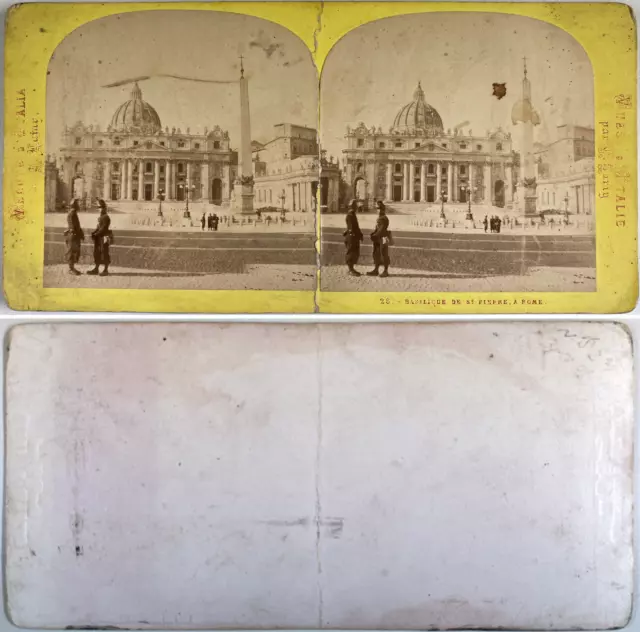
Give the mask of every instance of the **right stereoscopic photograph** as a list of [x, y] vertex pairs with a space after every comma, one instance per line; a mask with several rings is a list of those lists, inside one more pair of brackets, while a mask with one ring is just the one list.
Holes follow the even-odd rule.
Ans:
[[486, 13], [441, 13], [385, 18], [357, 28], [341, 39], [330, 52], [321, 74], [320, 137], [324, 164], [340, 164], [340, 178], [333, 204], [321, 203], [321, 290], [346, 292], [479, 291], [585, 292], [596, 291], [594, 127], [594, 84], [592, 68], [586, 52], [572, 36], [550, 23], [514, 15]]

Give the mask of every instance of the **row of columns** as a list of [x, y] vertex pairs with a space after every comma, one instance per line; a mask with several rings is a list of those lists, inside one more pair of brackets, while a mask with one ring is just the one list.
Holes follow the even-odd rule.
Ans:
[[[176, 187], [179, 176], [177, 172], [176, 162], [168, 160], [154, 160], [153, 179], [153, 199], [158, 201], [160, 189], [160, 165], [164, 163], [165, 196], [167, 200], [176, 200]], [[126, 200], [133, 200], [133, 166], [134, 162], [131, 158], [121, 162], [120, 181], [120, 198]], [[104, 200], [111, 200], [112, 168], [112, 161], [106, 161], [104, 165], [103, 196]], [[144, 165], [148, 160], [138, 160], [138, 199], [143, 199], [145, 176]], [[204, 197], [209, 198], [209, 163], [202, 164], [201, 181], [205, 185]], [[186, 171], [184, 179], [184, 185], [188, 188], [193, 184], [193, 163], [186, 161]], [[226, 163], [223, 167], [223, 192], [226, 187], [225, 183], [230, 183], [230, 166]]]
[[[327, 190], [326, 205], [328, 210], [331, 211], [337, 210], [338, 203], [339, 197], [339, 180], [336, 178], [327, 178]], [[320, 189], [319, 194], [319, 203], [322, 204], [322, 189]], [[319, 186], [322, 187], [322, 179]]]
[[313, 209], [312, 192], [312, 185], [311, 181], [305, 181], [289, 184], [292, 203], [291, 210], [296, 211], [310, 211]]
[[595, 188], [592, 182], [573, 186], [573, 195], [575, 208], [574, 212], [578, 214], [593, 214], [593, 208], [595, 197]]
[[[414, 201], [415, 164], [413, 161], [403, 162], [403, 201]], [[460, 163], [447, 162], [446, 177], [446, 186], [447, 200], [454, 202], [457, 201], [458, 194], [459, 174], [458, 169], [454, 168]], [[490, 164], [484, 164], [483, 173], [483, 185], [482, 198], [485, 203], [492, 203], [492, 168]], [[420, 162], [420, 202], [426, 202], [427, 196], [427, 163]], [[393, 194], [392, 188], [394, 179], [393, 164], [389, 162], [386, 166], [386, 184], [387, 198], [392, 200]], [[512, 202], [513, 181], [512, 176], [512, 167], [508, 165], [506, 169], [505, 198], [506, 202]], [[443, 190], [442, 163], [438, 162], [436, 166], [436, 186], [435, 197], [437, 201], [441, 199]], [[476, 180], [476, 163], [465, 163], [468, 167], [467, 182], [473, 184]]]

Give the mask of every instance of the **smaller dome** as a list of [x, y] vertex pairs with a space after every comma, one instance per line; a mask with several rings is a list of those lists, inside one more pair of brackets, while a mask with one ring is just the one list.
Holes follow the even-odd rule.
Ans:
[[425, 100], [425, 96], [420, 81], [413, 95], [413, 101], [403, 107], [395, 117], [393, 125], [391, 129], [392, 133], [426, 134], [428, 136], [437, 136], [443, 134], [444, 130], [442, 120], [438, 112], [430, 105]]
[[160, 119], [155, 109], [149, 104], [142, 99], [142, 93], [136, 81], [131, 92], [131, 98], [127, 101], [118, 107], [112, 118], [110, 129], [113, 131], [122, 132], [134, 132], [150, 134], [154, 134], [161, 131], [161, 124]]

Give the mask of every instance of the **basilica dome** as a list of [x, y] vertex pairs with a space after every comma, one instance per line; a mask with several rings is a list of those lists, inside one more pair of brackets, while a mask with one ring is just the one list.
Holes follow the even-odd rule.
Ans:
[[420, 83], [414, 92], [413, 100], [402, 108], [395, 117], [391, 132], [394, 133], [407, 133], [431, 136], [431, 137], [440, 135], [444, 133], [443, 123], [441, 118], [437, 111], [425, 101], [425, 96]]
[[161, 121], [155, 109], [149, 104], [142, 100], [142, 93], [136, 81], [131, 93], [130, 99], [118, 107], [112, 118], [110, 128], [112, 131], [125, 132], [137, 132], [141, 133], [154, 134], [161, 131]]

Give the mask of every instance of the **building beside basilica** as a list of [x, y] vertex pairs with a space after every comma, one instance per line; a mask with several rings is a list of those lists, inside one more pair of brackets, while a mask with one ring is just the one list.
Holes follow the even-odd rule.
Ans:
[[254, 204], [256, 208], [272, 206], [295, 212], [315, 212], [318, 188], [320, 185], [320, 202], [322, 211], [337, 211], [339, 203], [339, 186], [340, 174], [338, 165], [332, 159], [320, 158], [317, 129], [286, 123], [274, 125], [274, 138], [264, 145], [254, 146], [255, 199]]
[[349, 193], [354, 197], [365, 201], [371, 207], [375, 198], [391, 202], [422, 203], [438, 202], [443, 199], [449, 202], [467, 202], [470, 194], [472, 202], [510, 208], [513, 203], [514, 186], [518, 165], [517, 155], [513, 152], [511, 135], [499, 128], [482, 136], [469, 131], [465, 133], [458, 129], [445, 129], [440, 114], [426, 102], [424, 92], [419, 82], [411, 102], [400, 109], [387, 133], [380, 127], [367, 127], [361, 122], [356, 129], [346, 129], [347, 148], [343, 150], [345, 178]]
[[579, 215], [583, 214], [588, 215], [593, 214], [595, 207], [595, 128], [564, 124], [557, 127], [556, 140], [546, 145], [539, 144], [535, 147], [537, 190], [537, 208], [541, 211], [559, 211]]

